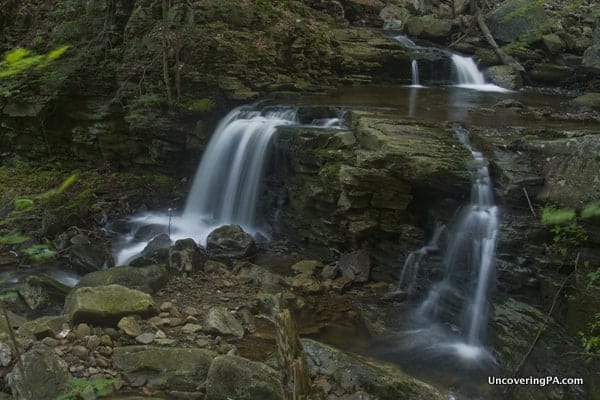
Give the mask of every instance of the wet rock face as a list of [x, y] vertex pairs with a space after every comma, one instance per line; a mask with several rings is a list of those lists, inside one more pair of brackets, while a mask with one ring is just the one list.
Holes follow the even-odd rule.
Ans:
[[541, 3], [533, 2], [526, 0], [508, 0], [503, 2], [500, 6], [494, 9], [487, 17], [487, 23], [495, 39], [504, 43], [514, 42], [519, 36], [531, 33], [537, 33], [542, 32], [541, 25], [547, 20], [547, 16]]
[[169, 267], [174, 270], [185, 273], [189, 273], [201, 270], [208, 257], [206, 253], [198, 247], [193, 239], [183, 239], [175, 242], [175, 243], [169, 250]]
[[[283, 171], [280, 184], [286, 189], [286, 201], [277, 217], [286, 230], [301, 240], [303, 244], [318, 254], [329, 256], [329, 247], [342, 251], [354, 250], [362, 246], [378, 265], [391, 265], [410, 250], [422, 244], [425, 209], [433, 208], [444, 198], [460, 198], [469, 191], [469, 177], [465, 162], [469, 156], [454, 138], [452, 131], [438, 126], [379, 117], [366, 113], [353, 112], [349, 117], [350, 131], [330, 130], [316, 130], [288, 127], [281, 128], [274, 148], [288, 164], [278, 169]], [[275, 204], [275, 199], [264, 203]]]
[[62, 394], [70, 375], [67, 369], [67, 364], [56, 355], [52, 349], [42, 344], [36, 344], [33, 348], [24, 354], [21, 358], [21, 368], [14, 368], [12, 372], [8, 374], [7, 379], [8, 384], [15, 398], [26, 400], [53, 399]]
[[253, 237], [247, 233], [238, 225], [226, 225], [216, 229], [207, 236], [207, 251], [212, 259], [226, 262], [230, 262], [234, 260], [251, 259], [257, 252], [256, 242]]

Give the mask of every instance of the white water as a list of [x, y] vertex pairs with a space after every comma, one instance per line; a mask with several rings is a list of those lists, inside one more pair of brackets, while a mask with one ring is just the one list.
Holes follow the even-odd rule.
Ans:
[[[406, 332], [400, 347], [413, 353], [419, 349], [431, 357], [447, 355], [455, 356], [466, 362], [494, 362], [493, 358], [483, 346], [488, 315], [488, 293], [495, 275], [494, 255], [499, 227], [498, 207], [494, 203], [493, 189], [486, 161], [481, 152], [474, 150], [469, 142], [466, 130], [457, 127], [456, 134], [459, 140], [473, 157], [473, 168], [470, 204], [462, 210], [458, 217], [445, 232], [447, 243], [444, 249], [443, 268], [443, 279], [433, 285], [414, 313], [417, 328]], [[409, 255], [405, 263], [399, 281], [399, 289], [410, 294], [415, 288], [419, 272], [429, 253], [437, 250], [440, 233], [439, 228], [429, 244]], [[429, 341], [424, 341], [423, 336], [427, 337]]]
[[[278, 126], [298, 124], [295, 109], [280, 107], [262, 112], [246, 107], [241, 107], [233, 110], [219, 123], [205, 151], [197, 171], [182, 214], [148, 213], [131, 217], [129, 221], [132, 227], [132, 233], [125, 237], [116, 256], [116, 265], [124, 265], [144, 250], [150, 239], [135, 240], [135, 231], [141, 227], [153, 225], [160, 231], [168, 234], [173, 241], [187, 238], [191, 238], [204, 245], [210, 232], [220, 226], [227, 224], [238, 224], [247, 232], [254, 234], [259, 232], [268, 237], [268, 232], [261, 231], [261, 222], [257, 212], [257, 204], [261, 188], [261, 182], [270, 144]], [[310, 127], [341, 129], [342, 125], [341, 118], [330, 118], [313, 121]]]
[[418, 64], [417, 60], [412, 60], [411, 65], [412, 88], [413, 87], [422, 87], [420, 84], [419, 75]]
[[[433, 286], [419, 310], [420, 315], [429, 318], [436, 318], [450, 304], [455, 308], [462, 300], [461, 312], [456, 324], [462, 326], [463, 335], [468, 345], [477, 346], [481, 344], [487, 317], [487, 295], [494, 273], [494, 257], [499, 225], [498, 208], [494, 203], [492, 185], [486, 161], [481, 152], [474, 150], [469, 142], [466, 130], [457, 127], [456, 133], [461, 143], [470, 151], [474, 161], [474, 170], [470, 204], [462, 211], [456, 224], [448, 233], [449, 240], [444, 260], [445, 273], [444, 280]], [[459, 292], [463, 296], [456, 296]]]
[[486, 82], [483, 73], [478, 68], [474, 61], [471, 57], [464, 57], [456, 54], [452, 54], [451, 59], [453, 64], [453, 68], [457, 81], [455, 86], [482, 91], [497, 92], [509, 92], [509, 90], [500, 87]]

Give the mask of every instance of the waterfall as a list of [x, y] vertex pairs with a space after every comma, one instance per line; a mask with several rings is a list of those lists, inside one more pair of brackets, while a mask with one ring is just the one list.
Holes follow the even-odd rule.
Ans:
[[457, 54], [451, 54], [451, 58], [454, 72], [456, 77], [456, 86], [463, 88], [472, 89], [483, 91], [504, 92], [508, 92], [509, 90], [500, 87], [493, 84], [486, 83], [484, 75], [478, 68], [472, 57], [464, 57]]
[[[298, 125], [296, 110], [288, 107], [271, 107], [262, 111], [247, 106], [234, 109], [221, 120], [207, 146], [194, 178], [184, 209], [182, 214], [153, 212], [145, 213], [133, 216], [128, 219], [131, 229], [128, 235], [119, 237], [119, 241], [115, 245], [115, 259], [117, 265], [124, 265], [141, 253], [151, 239], [147, 227], [152, 234], [169, 233], [171, 240], [191, 238], [202, 244], [206, 242], [207, 235], [217, 227], [227, 224], [239, 224], [249, 233], [261, 232], [268, 237], [268, 233], [261, 230], [261, 219], [257, 212], [257, 205], [261, 192], [261, 182], [271, 142], [279, 126], [288, 125]], [[315, 128], [342, 129], [343, 125], [343, 115], [333, 118], [325, 118], [314, 120], [309, 126]], [[140, 234], [140, 228], [146, 228], [146, 234]]]
[[412, 60], [411, 64], [412, 84], [413, 87], [420, 87], [419, 76], [418, 64], [417, 60]]
[[482, 153], [473, 149], [468, 139], [466, 130], [457, 127], [456, 134], [461, 144], [471, 152], [474, 162], [470, 204], [460, 213], [455, 223], [449, 228], [447, 245], [443, 262], [444, 270], [444, 279], [433, 286], [418, 310], [419, 314], [428, 319], [437, 320], [458, 312], [458, 320], [452, 321], [461, 327], [466, 344], [470, 346], [480, 346], [488, 313], [487, 296], [494, 274], [494, 256], [499, 226], [498, 208], [494, 203], [493, 190], [486, 161]]
[[255, 214], [266, 153], [277, 126], [292, 124], [296, 122], [296, 112], [290, 109], [277, 109], [267, 112], [263, 115], [257, 111], [249, 111], [243, 108], [238, 108], [229, 113], [218, 126], [206, 150], [196, 174], [183, 214], [183, 219], [190, 221], [206, 220], [224, 223], [233, 223], [252, 228], [257, 223]]

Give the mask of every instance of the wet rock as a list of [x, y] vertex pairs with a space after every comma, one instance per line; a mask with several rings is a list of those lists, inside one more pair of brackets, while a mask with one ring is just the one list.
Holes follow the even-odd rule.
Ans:
[[183, 239], [175, 242], [175, 243], [169, 250], [169, 267], [179, 272], [188, 273], [202, 270], [204, 264], [208, 257], [206, 253], [199, 248], [193, 239]]
[[0, 342], [0, 367], [8, 367], [10, 364], [12, 360], [12, 350], [10, 346], [6, 343], [4, 342]]
[[212, 231], [207, 238], [207, 247], [210, 257], [219, 261], [228, 262], [235, 260], [249, 259], [256, 255], [257, 249], [254, 238], [243, 230], [239, 225], [226, 225]]
[[320, 261], [312, 260], [304, 260], [292, 265], [291, 269], [298, 274], [302, 274], [315, 275], [324, 267]]
[[74, 332], [76, 338], [81, 339], [85, 338], [87, 336], [91, 335], [92, 331], [91, 327], [88, 324], [84, 323], [79, 323], [73, 331], [73, 334]]
[[151, 224], [142, 226], [136, 230], [134, 235], [133, 242], [140, 242], [149, 241], [155, 237], [161, 234], [167, 234], [168, 228], [163, 225], [159, 224]]
[[365, 252], [360, 250], [347, 254], [343, 254], [340, 258], [338, 266], [343, 277], [347, 277], [356, 282], [368, 282], [371, 264], [369, 255]]
[[487, 76], [491, 82], [499, 86], [507, 89], [512, 90], [520, 89], [523, 85], [523, 81], [520, 73], [514, 70], [511, 66], [505, 65], [500, 65], [494, 66], [488, 68], [486, 72]]
[[148, 293], [152, 293], [164, 287], [170, 276], [166, 267], [157, 265], [151, 265], [146, 267], [138, 267], [124, 266], [114, 267], [106, 270], [93, 272], [83, 276], [75, 287], [95, 287], [116, 284]]
[[526, 0], [506, 0], [497, 7], [492, 10], [486, 17], [486, 21], [493, 36], [496, 40], [502, 43], [514, 42], [521, 36], [526, 36], [531, 40], [533, 35], [540, 35], [543, 31], [542, 27], [548, 20], [543, 4]]
[[192, 334], [201, 331], [202, 329], [201, 325], [197, 324], [190, 323], [186, 324], [181, 328], [181, 331], [185, 334]]
[[36, 344], [31, 349], [21, 356], [21, 361], [20, 368], [16, 367], [7, 375], [7, 383], [11, 390], [14, 397], [18, 399], [27, 400], [52, 399], [56, 398], [63, 393], [67, 381], [70, 377], [68, 370], [67, 364], [57, 356], [51, 348], [42, 344]]
[[407, 375], [398, 368], [390, 364], [381, 363], [356, 355], [345, 353], [333, 347], [308, 339], [301, 339], [302, 345], [306, 353], [311, 371], [316, 371], [334, 380], [340, 388], [350, 393], [361, 391], [382, 399], [420, 399], [424, 400], [445, 399], [445, 396], [432, 386]]
[[131, 337], [136, 337], [141, 335], [142, 331], [140, 326], [138, 322], [135, 318], [131, 317], [124, 317], [118, 322], [117, 327], [123, 331], [127, 335]]
[[582, 64], [587, 68], [594, 69], [592, 70], [600, 71], [600, 45], [596, 45], [590, 47], [586, 49], [583, 55], [583, 59]]
[[244, 336], [244, 329], [241, 323], [224, 307], [212, 307], [208, 313], [204, 321], [204, 329], [205, 331], [221, 335], [231, 335], [240, 338]]
[[152, 333], [144, 333], [142, 334], [137, 336], [136, 338], [136, 342], [143, 345], [148, 345], [155, 341], [156, 335]]
[[196, 391], [204, 384], [212, 361], [215, 356], [213, 352], [201, 349], [183, 348], [167, 348], [151, 346], [125, 346], [115, 348], [113, 355], [113, 367], [122, 373], [125, 378], [131, 382], [139, 378], [145, 378], [148, 384], [158, 389], [176, 390], [189, 392]]
[[600, 109], [600, 93], [593, 92], [589, 92], [582, 95], [572, 100], [574, 104], [580, 105], [581, 106], [585, 106], [593, 108]]
[[19, 293], [30, 309], [37, 310], [59, 305], [62, 306], [64, 303], [64, 299], [71, 288], [50, 277], [43, 275], [32, 275], [27, 277], [19, 289]]
[[17, 335], [28, 338], [33, 338], [40, 340], [46, 337], [54, 338], [61, 332], [63, 325], [68, 320], [63, 316], [45, 316], [27, 322], [20, 327]]
[[542, 43], [544, 47], [549, 53], [554, 55], [562, 53], [566, 49], [566, 45], [564, 41], [556, 34], [548, 34], [543, 36], [542, 37]]
[[575, 75], [574, 76], [575, 71], [572, 67], [548, 63], [543, 63], [535, 66], [528, 74], [530, 79], [538, 83], [556, 86], [563, 85], [574, 81]]
[[291, 283], [291, 286], [296, 289], [309, 293], [316, 293], [321, 291], [321, 285], [318, 280], [310, 274], [303, 273], [298, 275], [294, 277]]
[[169, 253], [169, 249], [172, 244], [172, 241], [168, 235], [163, 233], [156, 236], [151, 240], [137, 257], [136, 257], [127, 263], [131, 266], [140, 267], [157, 264], [163, 264], [168, 262]]
[[111, 259], [104, 246], [95, 244], [87, 244], [84, 243], [80, 244], [76, 244], [72, 245], [69, 251], [68, 256], [69, 261], [75, 266], [84, 271], [89, 272], [101, 270], [107, 265], [108, 265]]
[[288, 279], [282, 275], [270, 272], [268, 269], [251, 263], [241, 263], [235, 266], [234, 273], [236, 274], [236, 278], [241, 282], [248, 283], [252, 282], [252, 283], [265, 286], [280, 286], [288, 283]]
[[412, 17], [406, 22], [405, 26], [411, 36], [433, 39], [439, 39], [447, 37], [450, 33], [452, 28], [452, 22], [449, 20], [435, 18], [433, 15], [426, 15], [419, 17]]
[[65, 306], [65, 312], [71, 321], [78, 322], [87, 322], [95, 325], [110, 324], [116, 324], [123, 316], [133, 315], [148, 316], [156, 313], [152, 297], [145, 293], [118, 285], [110, 285], [91, 288], [87, 287], [77, 288], [72, 291], [67, 298]]
[[252, 400], [256, 399], [267, 400], [281, 400], [284, 398], [281, 389], [279, 373], [265, 364], [251, 361], [241, 357], [231, 355], [217, 356], [211, 364], [206, 380], [206, 395], [205, 400], [225, 400], [229, 398], [243, 400]]

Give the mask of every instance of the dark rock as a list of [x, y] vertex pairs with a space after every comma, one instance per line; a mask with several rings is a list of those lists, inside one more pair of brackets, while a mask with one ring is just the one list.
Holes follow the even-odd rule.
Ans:
[[520, 89], [523, 84], [522, 78], [519, 72], [512, 69], [512, 67], [505, 65], [500, 65], [496, 66], [493, 66], [487, 69], [486, 73], [491, 82], [501, 87], [512, 90]]
[[282, 393], [279, 373], [265, 364], [251, 361], [241, 357], [230, 355], [216, 357], [211, 364], [206, 381], [206, 396], [205, 400], [225, 400], [229, 399], [250, 400], [258, 399], [265, 400], [284, 400], [283, 393]]
[[54, 338], [61, 332], [63, 325], [68, 320], [63, 316], [47, 316], [39, 318], [27, 322], [20, 327], [17, 335], [28, 338], [34, 338], [37, 340], [41, 340], [46, 337]]
[[589, 92], [582, 95], [572, 100], [573, 102], [574, 103], [581, 106], [585, 106], [593, 108], [600, 109], [600, 93]]
[[207, 250], [211, 258], [225, 262], [230, 262], [234, 260], [250, 259], [256, 255], [257, 249], [254, 238], [243, 230], [239, 225], [226, 225], [212, 231], [207, 238]]
[[134, 236], [133, 241], [136, 242], [150, 241], [152, 239], [161, 234], [167, 234], [167, 229], [164, 225], [158, 224], [151, 224], [142, 226], [136, 230]]
[[19, 289], [19, 293], [28, 306], [33, 310], [37, 310], [59, 305], [62, 307], [65, 298], [71, 288], [46, 275], [32, 275], [27, 277]]
[[189, 273], [202, 270], [204, 264], [207, 260], [207, 254], [199, 248], [193, 239], [183, 239], [175, 242], [175, 243], [169, 250], [169, 267], [177, 271], [185, 273]]
[[85, 244], [76, 244], [72, 245], [69, 251], [68, 258], [71, 263], [84, 271], [89, 272], [101, 270], [111, 262], [111, 258], [104, 246], [95, 244]]
[[343, 277], [347, 277], [356, 282], [368, 282], [371, 264], [369, 255], [365, 252], [360, 250], [347, 254], [343, 254], [340, 258], [338, 266]]
[[320, 261], [314, 260], [302, 260], [292, 266], [291, 269], [295, 272], [299, 274], [317, 275], [317, 274], [324, 266]]
[[21, 363], [15, 367], [7, 376], [7, 383], [11, 390], [14, 398], [25, 400], [54, 399], [63, 394], [67, 381], [70, 377], [67, 364], [56, 355], [52, 349], [45, 345], [39, 344], [35, 344], [31, 349], [21, 356]]
[[406, 22], [405, 26], [411, 36], [433, 39], [440, 39], [448, 37], [451, 32], [452, 27], [452, 23], [450, 20], [438, 19], [431, 15], [427, 15], [420, 17], [412, 17]]
[[270, 272], [269, 270], [263, 267], [249, 263], [242, 263], [235, 266], [234, 272], [237, 278], [240, 282], [247, 283], [251, 282], [255, 284], [266, 286], [280, 286], [288, 283], [288, 279], [282, 275]]
[[172, 241], [168, 235], [163, 233], [154, 237], [146, 246], [139, 255], [128, 262], [129, 265], [139, 267], [157, 264], [166, 264], [168, 261], [169, 253], [169, 249], [172, 245]]
[[316, 278], [314, 278], [312, 274], [302, 273], [295, 276], [291, 282], [291, 286], [296, 289], [303, 291], [307, 293], [316, 293], [321, 291], [321, 286], [319, 282]]
[[506, 0], [488, 14], [486, 20], [493, 37], [498, 41], [502, 43], [506, 43], [515, 42], [520, 37], [535, 35], [541, 35], [543, 24], [547, 22], [548, 18], [542, 3], [525, 0]]
[[584, 67], [592, 69], [600, 72], [600, 45], [590, 46], [584, 53], [583, 56], [583, 60], [582, 62]]
[[124, 377], [131, 382], [142, 377], [146, 379], [148, 384], [158, 389], [164, 389], [191, 392], [199, 390], [204, 384], [212, 361], [216, 354], [207, 350], [188, 348], [168, 348], [148, 346], [126, 346], [114, 348], [113, 356], [113, 367], [122, 373]]
[[361, 390], [380, 399], [405, 399], [424, 400], [442, 399], [446, 397], [433, 387], [406, 374], [397, 367], [392, 365], [378, 362], [356, 355], [345, 353], [333, 347], [308, 339], [301, 339], [302, 345], [306, 353], [311, 371], [315, 371], [332, 379], [344, 390], [350, 394]]
[[549, 84], [555, 86], [563, 85], [574, 81], [575, 76], [573, 68], [565, 66], [547, 63], [538, 65], [527, 73], [530, 79], [538, 83]]
[[155, 265], [144, 267], [140, 267], [122, 266], [110, 268], [106, 270], [93, 272], [85, 275], [81, 278], [76, 287], [88, 287], [105, 286], [114, 284], [118, 284], [126, 287], [148, 293], [152, 293], [162, 288], [167, 282], [170, 276], [166, 267]]
[[75, 288], [69, 295], [66, 300], [65, 307], [65, 312], [71, 321], [76, 322], [87, 322], [98, 325], [109, 324], [116, 324], [123, 316], [134, 315], [147, 316], [155, 314], [154, 302], [151, 296], [145, 293], [118, 285], [107, 285], [109, 286], [89, 287], [85, 287]]
[[219, 335], [231, 335], [240, 338], [242, 338], [244, 334], [244, 329], [241, 323], [224, 307], [212, 307], [206, 315], [204, 322], [204, 330]]

